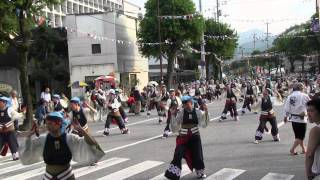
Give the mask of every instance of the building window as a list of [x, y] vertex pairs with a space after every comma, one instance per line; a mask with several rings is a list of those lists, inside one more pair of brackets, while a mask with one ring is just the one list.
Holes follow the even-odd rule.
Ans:
[[92, 44], [92, 54], [101, 54], [101, 44]]
[[138, 79], [137, 81], [137, 75], [135, 74], [130, 74], [130, 83], [132, 87], [137, 85], [138, 81], [137, 83]]

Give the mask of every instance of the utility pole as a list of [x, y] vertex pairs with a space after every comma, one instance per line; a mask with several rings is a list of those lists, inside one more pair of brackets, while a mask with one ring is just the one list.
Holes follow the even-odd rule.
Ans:
[[318, 17], [319, 23], [320, 25], [320, 10], [319, 12], [320, 4], [320, 0], [316, 0], [316, 13], [318, 13]]
[[157, 0], [157, 8], [158, 24], [158, 32], [159, 48], [159, 52], [160, 68], [160, 76], [161, 80], [160, 84], [162, 85], [164, 83], [163, 80], [163, 71], [162, 56], [162, 51], [161, 36], [161, 25], [160, 20], [161, 22], [160, 13], [160, 7], [159, 0]]
[[243, 60], [244, 56], [244, 49], [241, 45], [239, 48], [241, 51], [241, 60]]
[[267, 35], [266, 39], [267, 43], [267, 49], [269, 49], [269, 24], [270, 24], [267, 20], [266, 26], [267, 24]]
[[[204, 36], [204, 32], [202, 32], [201, 39], [201, 61], [202, 63], [199, 64], [203, 64], [205, 65], [205, 44]], [[202, 78], [206, 79], [204, 78], [206, 78], [206, 74], [204, 69], [205, 69], [205, 66], [204, 67], [202, 65], [201, 69], [202, 67], [201, 72], [202, 70], [201, 77]], [[202, 9], [202, 0], [199, 0], [199, 9], [201, 14], [203, 14]]]
[[256, 48], [256, 33], [254, 33], [253, 36], [253, 42], [254, 48], [253, 48], [255, 52]]
[[215, 17], [217, 17], [216, 21], [219, 23], [220, 10], [219, 9], [219, 0], [216, 0], [216, 9], [217, 13], [216, 11], [217, 16]]

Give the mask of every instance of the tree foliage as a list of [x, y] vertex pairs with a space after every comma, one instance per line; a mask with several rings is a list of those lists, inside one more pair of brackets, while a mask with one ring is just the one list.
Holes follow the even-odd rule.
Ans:
[[32, 44], [30, 52], [30, 59], [32, 60], [32, 64], [38, 71], [33, 71], [31, 75], [33, 79], [38, 80], [46, 81], [47, 82], [53, 79], [63, 80], [68, 79], [69, 75], [64, 67], [66, 62], [62, 60], [67, 60], [68, 56], [67, 49], [66, 30], [62, 28], [58, 28], [54, 29], [50, 27], [44, 26], [39, 27], [33, 30], [34, 37], [33, 38], [35, 43]]
[[281, 34], [280, 34], [278, 38], [276, 38], [273, 44], [274, 44], [274, 51], [284, 54], [288, 58], [291, 65], [290, 72], [294, 72], [295, 68], [293, 63], [297, 60], [301, 60], [304, 65], [305, 57], [305, 55], [310, 55], [316, 52], [319, 52], [320, 48], [320, 34], [312, 31], [310, 29], [311, 24], [309, 22], [293, 26], [289, 28]]
[[[206, 73], [208, 77], [211, 76], [215, 77], [216, 79], [221, 78], [221, 65], [220, 59], [227, 60], [232, 58], [234, 53], [237, 46], [237, 42], [238, 38], [236, 31], [233, 29], [227, 24], [218, 22], [213, 19], [209, 19], [205, 21], [205, 43], [206, 43], [205, 47], [205, 51], [208, 52], [212, 52], [215, 54], [208, 54], [206, 57]], [[213, 74], [209, 74], [209, 65], [212, 64], [214, 69]], [[195, 44], [194, 47], [199, 50], [200, 50], [200, 44]], [[215, 37], [221, 37], [219, 38], [213, 38]]]
[[5, 52], [8, 47], [11, 46], [16, 48], [18, 52], [19, 58], [19, 64], [18, 68], [20, 71], [20, 80], [24, 102], [27, 106], [27, 117], [24, 123], [24, 127], [26, 128], [30, 127], [33, 117], [32, 99], [30, 93], [30, 88], [28, 74], [28, 59], [31, 46], [33, 39], [31, 30], [37, 25], [37, 20], [42, 14], [42, 10], [46, 6], [50, 8], [54, 5], [62, 2], [62, 0], [1, 0], [0, 3], [0, 51]]
[[[195, 5], [192, 0], [160, 0], [159, 2], [160, 16], [178, 16], [183, 15], [194, 14], [193, 19], [161, 19], [160, 25], [161, 35], [162, 50], [161, 54], [168, 60], [167, 79], [167, 84], [169, 87], [172, 79], [173, 65], [174, 60], [177, 56], [180, 51], [188, 47], [191, 42], [200, 41], [200, 36], [203, 31], [204, 25], [202, 16], [196, 14], [196, 10]], [[142, 43], [155, 43], [159, 42], [158, 33], [158, 25], [157, 4], [157, 0], [148, 0], [145, 4], [146, 13], [144, 17], [140, 23], [140, 27], [138, 33], [138, 41], [140, 45], [139, 48], [143, 55], [147, 57], [159, 57], [159, 45], [148, 45]], [[168, 42], [170, 43], [163, 43]]]

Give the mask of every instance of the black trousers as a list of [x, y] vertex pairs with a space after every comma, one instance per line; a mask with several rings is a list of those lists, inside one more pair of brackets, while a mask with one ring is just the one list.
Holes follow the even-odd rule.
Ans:
[[254, 101], [252, 97], [246, 97], [242, 108], [247, 108], [251, 113], [251, 105], [252, 105]]
[[166, 170], [165, 175], [168, 179], [173, 179], [175, 180], [180, 179], [180, 176], [182, 164], [181, 160], [185, 157], [188, 162], [188, 159], [186, 158], [187, 154], [186, 155], [187, 150], [191, 153], [189, 159], [190, 157], [192, 169], [198, 170], [199, 171], [203, 171], [205, 168], [203, 156], [203, 152], [202, 148], [201, 139], [199, 134], [194, 134], [196, 135], [191, 135], [190, 137], [182, 136], [179, 135], [177, 138], [177, 144], [175, 150], [173, 159], [170, 164], [168, 169]]
[[166, 126], [164, 130], [165, 131], [170, 131], [170, 124], [172, 115], [171, 114], [169, 110], [168, 114]]
[[15, 131], [9, 131], [11, 132], [0, 133], [0, 148], [1, 150], [6, 143], [7, 143], [10, 149], [11, 153], [16, 153], [18, 150], [18, 145], [19, 147], [18, 143], [16, 133]]
[[148, 111], [150, 111], [154, 109], [155, 108], [156, 108], [158, 112], [160, 108], [159, 105], [159, 103], [153, 100], [149, 102], [148, 107]]
[[123, 106], [119, 107], [119, 111], [123, 119], [127, 118], [127, 114], [125, 112], [123, 107], [121, 107]]
[[227, 114], [228, 111], [230, 111], [230, 113], [231, 117], [235, 117], [238, 116], [237, 107], [236, 108], [236, 103], [227, 103], [226, 102], [225, 107], [223, 111], [223, 114]]
[[125, 128], [125, 125], [123, 120], [120, 114], [120, 116], [111, 115], [113, 114], [109, 113], [107, 117], [107, 119], [105, 123], [105, 128], [110, 128], [110, 125], [113, 119], [115, 120], [120, 130], [121, 129]]
[[216, 90], [214, 94], [215, 98], [217, 98], [221, 95], [221, 91], [220, 90]]
[[267, 115], [269, 116], [262, 115], [260, 116], [259, 125], [256, 131], [255, 140], [262, 140], [263, 137], [262, 136], [264, 132], [266, 125], [267, 122], [270, 122], [271, 126], [271, 134], [274, 136], [278, 135], [278, 128], [276, 118], [275, 116]]

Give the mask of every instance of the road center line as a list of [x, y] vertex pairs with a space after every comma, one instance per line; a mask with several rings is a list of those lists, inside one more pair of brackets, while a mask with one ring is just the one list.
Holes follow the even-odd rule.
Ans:
[[[140, 144], [153, 140], [159, 138], [163, 136], [163, 134], [159, 134], [161, 135], [157, 135], [150, 138], [145, 139], [140, 141], [136, 141], [136, 142], [121, 146], [113, 148], [114, 149], [107, 150], [103, 152], [108, 153], [115, 151], [123, 149]], [[140, 121], [135, 123], [129, 124], [131, 125], [140, 124], [144, 122], [151, 121], [155, 119], [158, 119], [156, 118], [151, 118], [153, 119], [149, 119], [142, 121]], [[219, 116], [214, 118], [213, 118], [209, 120], [211, 122], [219, 119], [221, 117]], [[285, 124], [284, 122], [280, 122], [278, 125], [278, 127], [280, 127], [284, 125]], [[236, 110], [239, 111], [243, 108], [239, 108], [239, 109]], [[112, 129], [117, 129], [117, 127], [116, 127]], [[226, 114], [229, 115], [229, 114], [230, 113]]]
[[[140, 124], [151, 121], [159, 119], [157, 117], [155, 118], [148, 119], [141, 121], [139, 121], [134, 123], [126, 124], [126, 127], [135, 125]], [[114, 130], [119, 128], [117, 127], [113, 127], [115, 128], [110, 128], [110, 130]], [[105, 130], [99, 130], [101, 131], [96, 131], [96, 133], [101, 133]]]
[[[121, 146], [108, 150], [107, 150], [103, 152], [107, 153], [123, 149], [133, 146], [143, 143], [159, 138], [163, 136], [163, 134], [159, 134], [161, 135], [157, 135], [150, 138], [139, 141], [125, 145]], [[214, 121], [212, 120], [217, 119], [221, 117], [219, 116], [217, 117], [216, 117], [210, 120], [210, 121]], [[148, 119], [148, 121], [151, 121], [151, 119]], [[240, 109], [242, 108], [238, 109], [238, 112]], [[145, 121], [147, 121], [146, 119]], [[142, 124], [142, 121], [141, 122]]]

